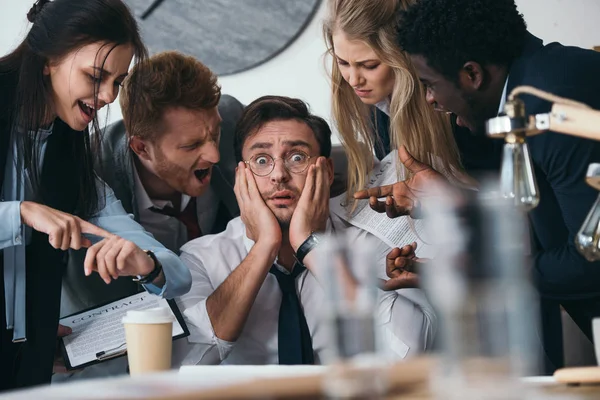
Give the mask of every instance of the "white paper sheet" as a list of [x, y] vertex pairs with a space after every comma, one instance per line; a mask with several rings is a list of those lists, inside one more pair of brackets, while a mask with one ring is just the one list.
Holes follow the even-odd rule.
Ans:
[[[73, 333], [63, 338], [68, 358], [72, 367], [76, 367], [97, 360], [97, 353], [101, 352], [112, 353], [121, 353], [126, 349], [124, 328], [121, 320], [128, 310], [142, 310], [157, 307], [166, 307], [172, 312], [166, 300], [157, 296], [144, 292], [111, 303], [104, 306], [89, 310], [61, 319], [60, 324], [71, 327]], [[173, 336], [183, 334], [184, 330], [174, 317], [173, 328]]]
[[[417, 256], [428, 258], [433, 257], [433, 247], [428, 244], [424, 221], [416, 220], [406, 216], [391, 219], [384, 213], [377, 213], [370, 208], [367, 200], [360, 200], [353, 213], [349, 215], [345, 202], [346, 193], [332, 199], [329, 210], [351, 224], [372, 234], [391, 247], [400, 247], [417, 241]], [[402, 177], [398, 176], [397, 164], [398, 160], [398, 154], [395, 149], [381, 161], [376, 163], [369, 177], [367, 186], [369, 188], [397, 183]]]

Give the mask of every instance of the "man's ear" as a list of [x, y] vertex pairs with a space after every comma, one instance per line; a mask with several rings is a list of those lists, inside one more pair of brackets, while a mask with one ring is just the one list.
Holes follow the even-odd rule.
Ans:
[[129, 141], [129, 146], [134, 153], [141, 159], [151, 161], [151, 156], [149, 152], [149, 148], [148, 144], [144, 140], [137, 136], [132, 136]]
[[469, 61], [463, 65], [459, 73], [459, 79], [461, 86], [469, 88], [476, 91], [481, 89], [484, 84], [485, 76], [485, 72], [481, 65], [477, 62]]

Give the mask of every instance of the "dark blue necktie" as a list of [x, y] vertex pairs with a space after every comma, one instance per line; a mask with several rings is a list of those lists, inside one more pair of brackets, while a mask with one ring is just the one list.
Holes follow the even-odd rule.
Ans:
[[295, 285], [296, 277], [304, 271], [305, 267], [296, 262], [291, 274], [287, 274], [281, 271], [274, 265], [270, 268], [270, 272], [276, 277], [282, 292], [282, 299], [279, 313], [278, 336], [278, 344], [279, 364], [291, 365], [304, 364], [314, 364], [314, 358], [311, 337], [301, 304], [298, 298]]

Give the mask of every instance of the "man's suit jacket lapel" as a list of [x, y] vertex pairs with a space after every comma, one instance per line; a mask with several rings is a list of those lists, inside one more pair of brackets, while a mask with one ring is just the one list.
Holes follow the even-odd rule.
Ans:
[[[235, 196], [224, 196], [220, 194], [227, 193], [232, 193], [233, 191], [234, 182], [231, 182], [222, 175], [224, 175], [218, 165], [213, 168], [213, 173], [211, 179], [211, 185], [217, 195], [218, 199], [223, 203], [231, 218], [239, 215], [239, 207]], [[215, 204], [215, 212], [217, 212], [218, 204]]]
[[123, 154], [123, 159], [127, 161], [122, 164], [124, 176], [126, 180], [124, 183], [129, 192], [129, 198], [131, 198], [131, 202], [126, 209], [133, 214], [136, 221], [139, 221], [139, 210], [137, 201], [135, 193], [135, 181], [134, 174], [138, 172], [135, 171], [134, 158], [135, 156], [127, 145], [125, 149], [127, 154]]
[[243, 111], [243, 105], [234, 98], [227, 95], [222, 95], [219, 105], [219, 112], [222, 118], [221, 129], [221, 137], [219, 145], [220, 157], [220, 162], [214, 166], [211, 181], [211, 185], [219, 196], [220, 200], [224, 203], [231, 217], [235, 217], [239, 215], [239, 207], [233, 189], [235, 182], [235, 169], [237, 165], [237, 161], [234, 152], [234, 138], [236, 125]]
[[132, 213], [137, 221], [139, 221], [139, 212], [135, 196], [134, 163], [133, 158], [134, 156], [128, 145], [128, 141], [123, 121], [120, 120], [107, 128], [102, 139], [103, 160], [101, 165], [97, 166], [97, 170], [100, 176], [109, 186], [114, 192], [116, 196], [121, 202], [124, 208], [128, 213]]

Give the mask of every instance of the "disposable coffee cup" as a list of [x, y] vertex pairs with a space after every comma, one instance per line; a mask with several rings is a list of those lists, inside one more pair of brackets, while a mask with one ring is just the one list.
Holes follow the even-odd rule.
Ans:
[[124, 325], [130, 374], [134, 375], [167, 370], [171, 369], [172, 339], [172, 331], [173, 317], [168, 308], [150, 308], [152, 309], [130, 311], [123, 317], [122, 321]]

